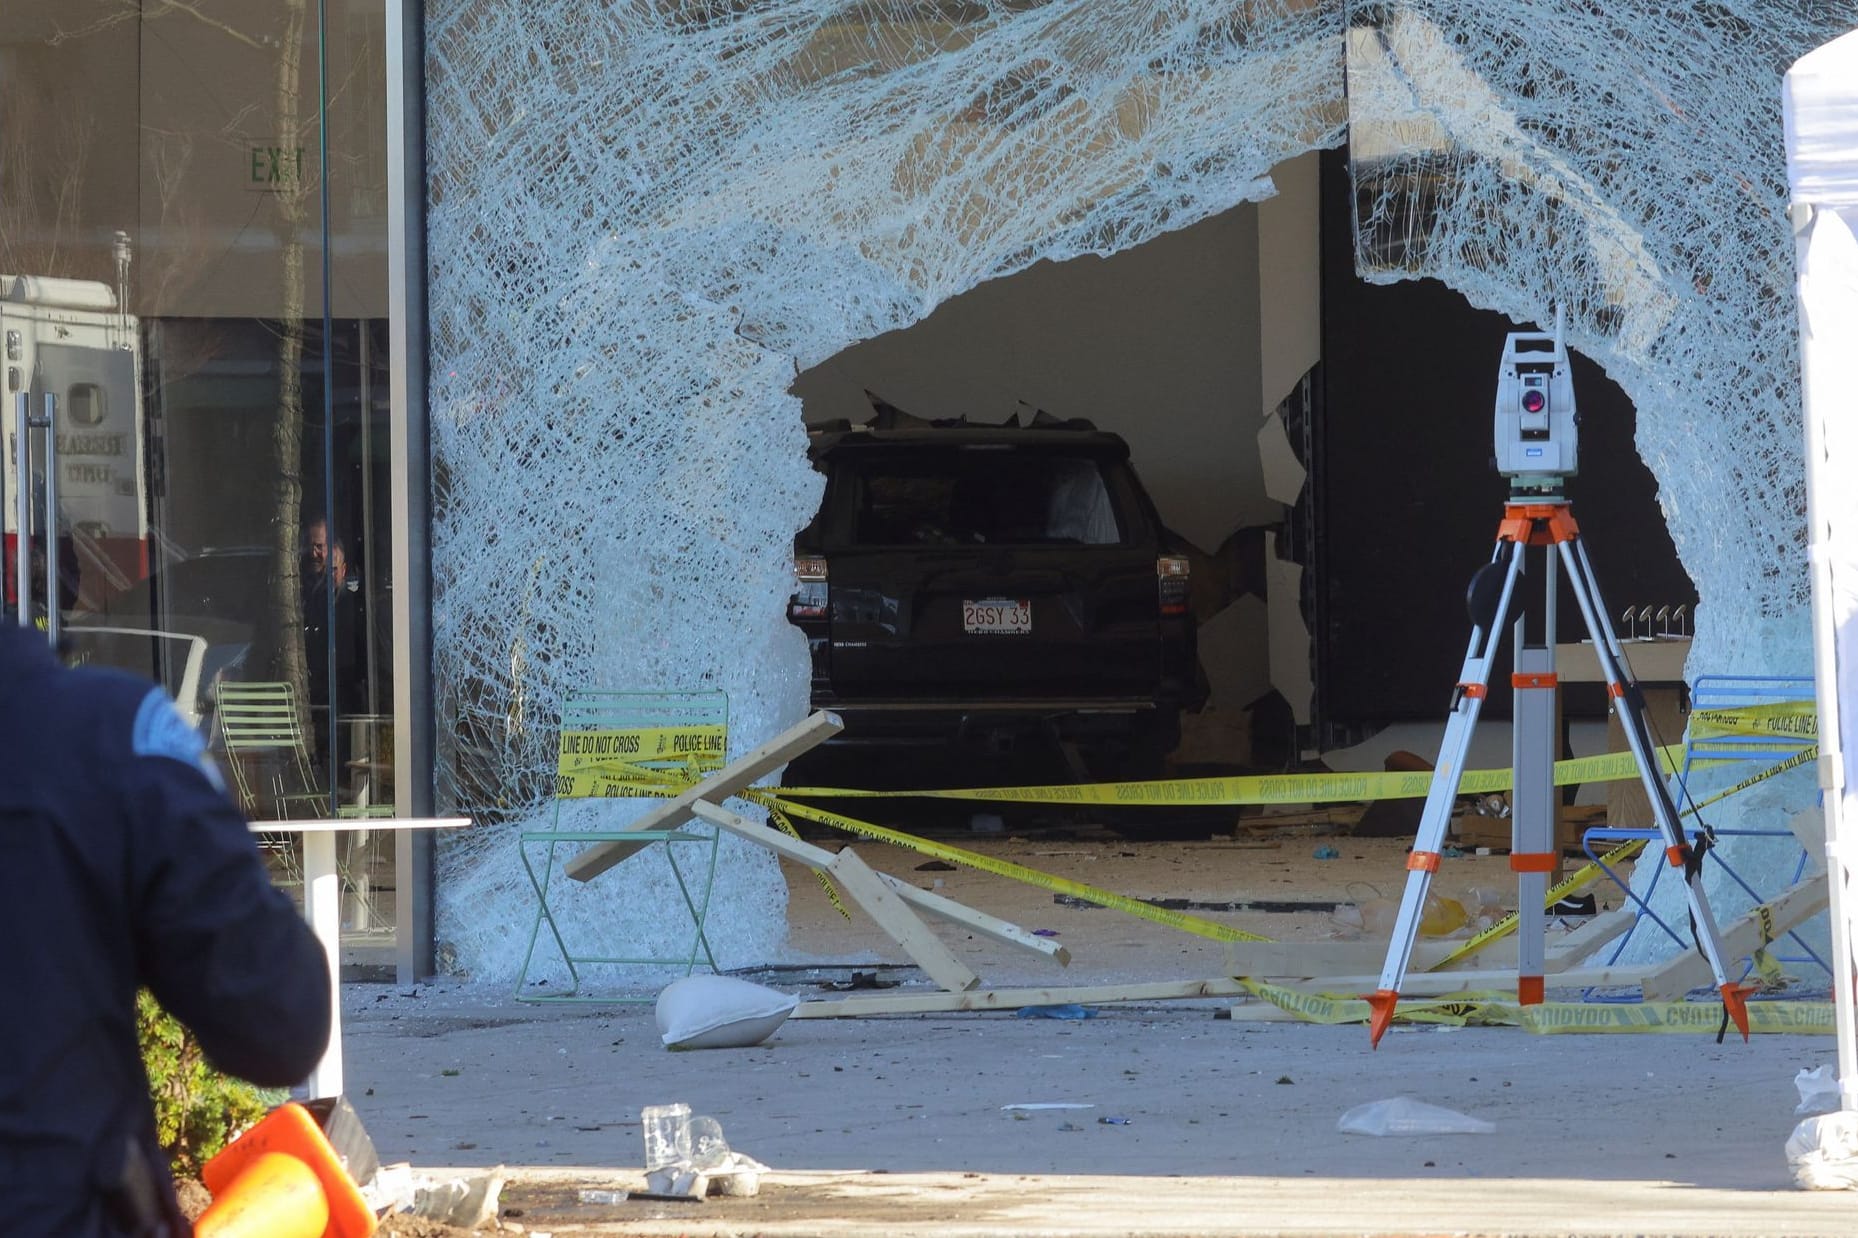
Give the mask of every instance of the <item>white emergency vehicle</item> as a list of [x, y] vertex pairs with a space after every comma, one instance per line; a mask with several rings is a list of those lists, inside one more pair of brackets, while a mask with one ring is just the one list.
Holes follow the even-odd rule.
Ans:
[[57, 529], [62, 546], [61, 573], [77, 572], [77, 582], [61, 581], [66, 596], [73, 582], [94, 603], [147, 577], [149, 566], [142, 390], [142, 356], [137, 319], [124, 310], [117, 291], [102, 282], [0, 274], [0, 426], [0, 475], [6, 485], [3, 520], [7, 606], [13, 606], [18, 530], [17, 502], [21, 487], [29, 492], [33, 536], [43, 539], [46, 486], [43, 433], [31, 432], [30, 468], [22, 472], [17, 431], [17, 402], [22, 393], [33, 418], [44, 415], [46, 393], [56, 397]]

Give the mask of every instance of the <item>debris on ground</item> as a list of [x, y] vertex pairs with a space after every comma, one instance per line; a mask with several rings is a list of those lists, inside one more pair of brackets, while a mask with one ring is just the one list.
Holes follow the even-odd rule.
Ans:
[[440, 1180], [414, 1171], [410, 1165], [403, 1162], [379, 1167], [362, 1192], [375, 1211], [411, 1217], [468, 1230], [481, 1227], [496, 1218], [506, 1178], [501, 1168], [483, 1173]]
[[1016, 1012], [1016, 1018], [1027, 1019], [1083, 1020], [1097, 1017], [1097, 1011], [1079, 1004], [1072, 1003], [1051, 1005], [1035, 1005], [1019, 1008]]
[[1407, 1097], [1396, 1097], [1354, 1107], [1342, 1115], [1337, 1126], [1339, 1132], [1372, 1136], [1407, 1135], [1488, 1134], [1496, 1132], [1495, 1124], [1446, 1108]]
[[751, 1197], [759, 1193], [760, 1177], [769, 1167], [730, 1148], [716, 1119], [692, 1115], [688, 1105], [680, 1103], [642, 1108], [641, 1123], [645, 1152], [647, 1192], [650, 1196], [698, 1201], [711, 1195]]
[[431, 1219], [406, 1213], [391, 1215], [384, 1219], [376, 1232], [376, 1238], [465, 1238], [469, 1235], [484, 1233], [484, 1229], [470, 1230]]

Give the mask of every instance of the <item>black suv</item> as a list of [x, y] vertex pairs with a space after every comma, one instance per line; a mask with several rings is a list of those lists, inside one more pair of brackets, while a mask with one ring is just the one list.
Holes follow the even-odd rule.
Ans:
[[836, 750], [913, 744], [944, 749], [957, 757], [1046, 741], [1081, 776], [1152, 777], [1179, 738], [1179, 711], [1201, 703], [1187, 559], [1138, 481], [1120, 436], [1042, 417], [1030, 427], [904, 421], [905, 428], [838, 427], [813, 433], [810, 457], [827, 478], [820, 512], [795, 543], [797, 588], [789, 606], [789, 619], [805, 632], [812, 652], [812, 704], [839, 713], [847, 724]]

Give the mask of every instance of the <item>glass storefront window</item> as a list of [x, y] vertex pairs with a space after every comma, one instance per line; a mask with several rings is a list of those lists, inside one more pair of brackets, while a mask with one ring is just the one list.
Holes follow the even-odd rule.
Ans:
[[[144, 6], [129, 0], [11, 0], [0, 8], [0, 319], [6, 604], [57, 633], [69, 659], [129, 668], [162, 681], [201, 729], [251, 818], [355, 817], [340, 846], [350, 944], [392, 949], [395, 836], [365, 825], [394, 805], [389, 488], [386, 12], [377, 0], [204, 0], [184, 6]], [[301, 873], [291, 835], [263, 838], [280, 882]], [[19, 436], [14, 422], [21, 400], [29, 416], [52, 423]]]

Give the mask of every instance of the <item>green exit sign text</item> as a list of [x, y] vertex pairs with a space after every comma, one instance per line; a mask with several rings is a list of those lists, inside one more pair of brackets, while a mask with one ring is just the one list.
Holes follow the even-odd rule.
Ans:
[[264, 191], [279, 191], [298, 188], [303, 184], [303, 147], [283, 148], [266, 146], [250, 148], [248, 189]]

